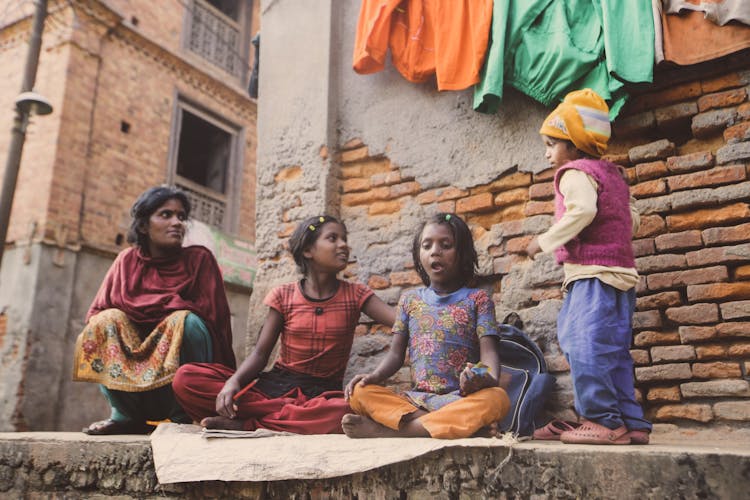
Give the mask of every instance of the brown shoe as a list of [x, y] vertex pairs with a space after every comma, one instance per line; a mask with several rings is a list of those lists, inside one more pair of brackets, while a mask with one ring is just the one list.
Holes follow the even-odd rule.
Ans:
[[630, 444], [631, 440], [628, 434], [627, 428], [623, 426], [613, 430], [591, 421], [586, 420], [577, 429], [566, 431], [561, 434], [560, 439], [563, 443], [574, 444], [594, 444], [617, 445], [623, 445]]

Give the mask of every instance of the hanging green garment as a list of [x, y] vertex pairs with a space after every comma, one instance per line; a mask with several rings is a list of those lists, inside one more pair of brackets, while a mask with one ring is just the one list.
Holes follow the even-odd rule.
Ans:
[[620, 0], [496, 0], [493, 9], [491, 41], [480, 83], [475, 86], [474, 109], [487, 113], [496, 113], [502, 98], [503, 86], [510, 85], [548, 106], [557, 103], [570, 91], [586, 87], [592, 88], [610, 103], [610, 119], [616, 117], [627, 98], [624, 88], [624, 82], [634, 83], [651, 82], [653, 77], [654, 51], [654, 33], [651, 0], [634, 0], [627, 2]]

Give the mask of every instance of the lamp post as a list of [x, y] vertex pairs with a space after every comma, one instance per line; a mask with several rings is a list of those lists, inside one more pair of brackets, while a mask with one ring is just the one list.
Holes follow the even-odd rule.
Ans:
[[24, 76], [20, 95], [15, 99], [15, 114], [2, 188], [0, 195], [0, 266], [2, 261], [9, 222], [11, 208], [17, 180], [25, 137], [30, 115], [33, 113], [41, 115], [52, 113], [52, 107], [48, 101], [40, 95], [32, 91], [36, 77], [41, 46], [44, 23], [47, 13], [47, 0], [35, 0], [35, 10], [33, 20], [33, 26], [24, 71]]

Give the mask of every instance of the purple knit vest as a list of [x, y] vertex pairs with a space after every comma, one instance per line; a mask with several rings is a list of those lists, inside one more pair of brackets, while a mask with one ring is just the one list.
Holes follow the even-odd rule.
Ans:
[[598, 185], [597, 213], [593, 221], [575, 237], [554, 252], [558, 263], [568, 262], [576, 264], [614, 266], [634, 268], [635, 263], [631, 240], [632, 236], [632, 223], [629, 202], [629, 188], [619, 171], [619, 167], [607, 161], [594, 159], [580, 159], [568, 163], [557, 170], [554, 180], [555, 195], [555, 219], [559, 220], [565, 211], [563, 195], [559, 192], [559, 179], [566, 170], [573, 169], [582, 171], [593, 177]]

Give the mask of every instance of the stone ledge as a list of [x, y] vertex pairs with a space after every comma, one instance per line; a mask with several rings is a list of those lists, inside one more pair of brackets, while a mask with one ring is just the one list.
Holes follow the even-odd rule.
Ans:
[[394, 464], [370, 471], [332, 479], [249, 483], [203, 482], [159, 485], [156, 479], [148, 437], [142, 436], [90, 437], [75, 433], [0, 433], [0, 496], [18, 498], [38, 497], [53, 498], [199, 498], [428, 498], [432, 499], [506, 497], [511, 498], [545, 497], [550, 498], [743, 498], [749, 486], [746, 472], [750, 467], [750, 445], [744, 434], [741, 439], [705, 440], [695, 432], [668, 436], [656, 432], [650, 446], [576, 446], [550, 442], [525, 442], [514, 445], [508, 463], [501, 465], [508, 454], [508, 448], [447, 448], [405, 463]]

